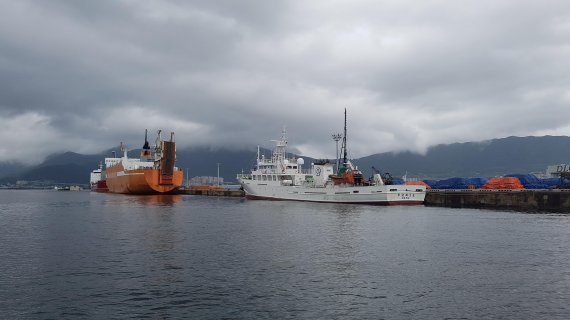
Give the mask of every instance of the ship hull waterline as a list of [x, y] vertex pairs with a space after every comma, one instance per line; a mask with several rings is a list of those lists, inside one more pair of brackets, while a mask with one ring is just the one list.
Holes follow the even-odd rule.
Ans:
[[[423, 205], [425, 197], [425, 192], [421, 190], [417, 190], [400, 186], [380, 187], [367, 186], [343, 188], [317, 188], [273, 186], [268, 186], [262, 187], [245, 183], [242, 183], [246, 199], [257, 200], [271, 200], [276, 201], [280, 200], [325, 203], [364, 204], [373, 205]], [[394, 191], [387, 191], [392, 188]]]
[[425, 203], [422, 201], [387, 201], [383, 200], [377, 201], [366, 201], [356, 200], [352, 201], [332, 200], [301, 199], [285, 198], [279, 198], [263, 196], [245, 195], [245, 198], [249, 200], [255, 200], [278, 201], [293, 201], [302, 202], [325, 203], [352, 204], [376, 205], [379, 206], [404, 206], [408, 205], [413, 206], [422, 205]]
[[91, 191], [95, 192], [104, 193], [109, 191], [105, 180], [99, 180], [91, 185]]

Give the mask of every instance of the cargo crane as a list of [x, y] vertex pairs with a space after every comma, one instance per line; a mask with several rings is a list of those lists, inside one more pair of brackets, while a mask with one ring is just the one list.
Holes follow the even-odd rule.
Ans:
[[390, 185], [393, 183], [393, 179], [390, 173], [386, 172], [383, 175], [380, 170], [379, 170], [373, 166], [372, 165], [372, 169], [375, 174], [379, 174], [381, 177], [385, 185]]

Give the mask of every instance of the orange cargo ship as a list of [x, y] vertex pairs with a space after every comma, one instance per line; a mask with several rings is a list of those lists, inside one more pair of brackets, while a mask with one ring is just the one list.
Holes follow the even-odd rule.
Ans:
[[170, 136], [170, 141], [163, 141], [161, 138], [161, 131], [159, 129], [154, 149], [152, 151], [148, 143], [145, 131], [145, 143], [141, 151], [141, 155], [140, 159], [128, 158], [127, 153], [127, 149], [121, 145], [121, 150], [124, 156], [120, 158], [105, 158], [106, 182], [109, 192], [128, 194], [159, 194], [172, 192], [178, 189], [182, 185], [183, 179], [183, 171], [175, 166], [176, 154], [176, 148], [174, 140], [174, 132]]

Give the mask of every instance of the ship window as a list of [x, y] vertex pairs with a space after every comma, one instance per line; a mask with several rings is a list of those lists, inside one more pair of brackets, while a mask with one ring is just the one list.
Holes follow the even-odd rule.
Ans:
[[359, 193], [359, 191], [358, 190], [354, 190], [353, 193]]

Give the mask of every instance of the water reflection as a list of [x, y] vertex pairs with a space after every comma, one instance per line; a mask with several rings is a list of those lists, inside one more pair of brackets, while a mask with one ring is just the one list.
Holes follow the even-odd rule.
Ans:
[[173, 195], [168, 194], [164, 195], [148, 195], [140, 196], [139, 200], [141, 201], [139, 202], [146, 204], [150, 204], [169, 205], [177, 203], [182, 201], [182, 196], [180, 195]]
[[115, 206], [119, 205], [123, 206], [125, 205], [129, 206], [146, 205], [173, 206], [172, 205], [180, 202], [183, 200], [182, 195], [162, 194], [164, 195], [131, 195], [113, 194], [109, 194], [109, 198], [105, 200], [106, 205]]
[[3, 272], [0, 288], [3, 316], [7, 318], [107, 318], [111, 315], [134, 318], [240, 318], [314, 318], [395, 319], [491, 318], [569, 319], [570, 217], [555, 215], [542, 216], [479, 210], [414, 207], [388, 207], [255, 201], [191, 196], [135, 196], [112, 194], [0, 191], [0, 268]]
[[360, 215], [362, 211], [361, 206], [342, 204], [336, 204], [331, 206], [329, 211], [334, 214], [334, 219], [329, 220], [329, 224], [326, 233], [328, 238], [327, 245], [324, 249], [328, 261], [327, 265], [335, 266], [329, 272], [339, 279], [347, 280], [351, 278], [357, 270], [355, 264], [357, 258], [361, 253], [361, 236]]

